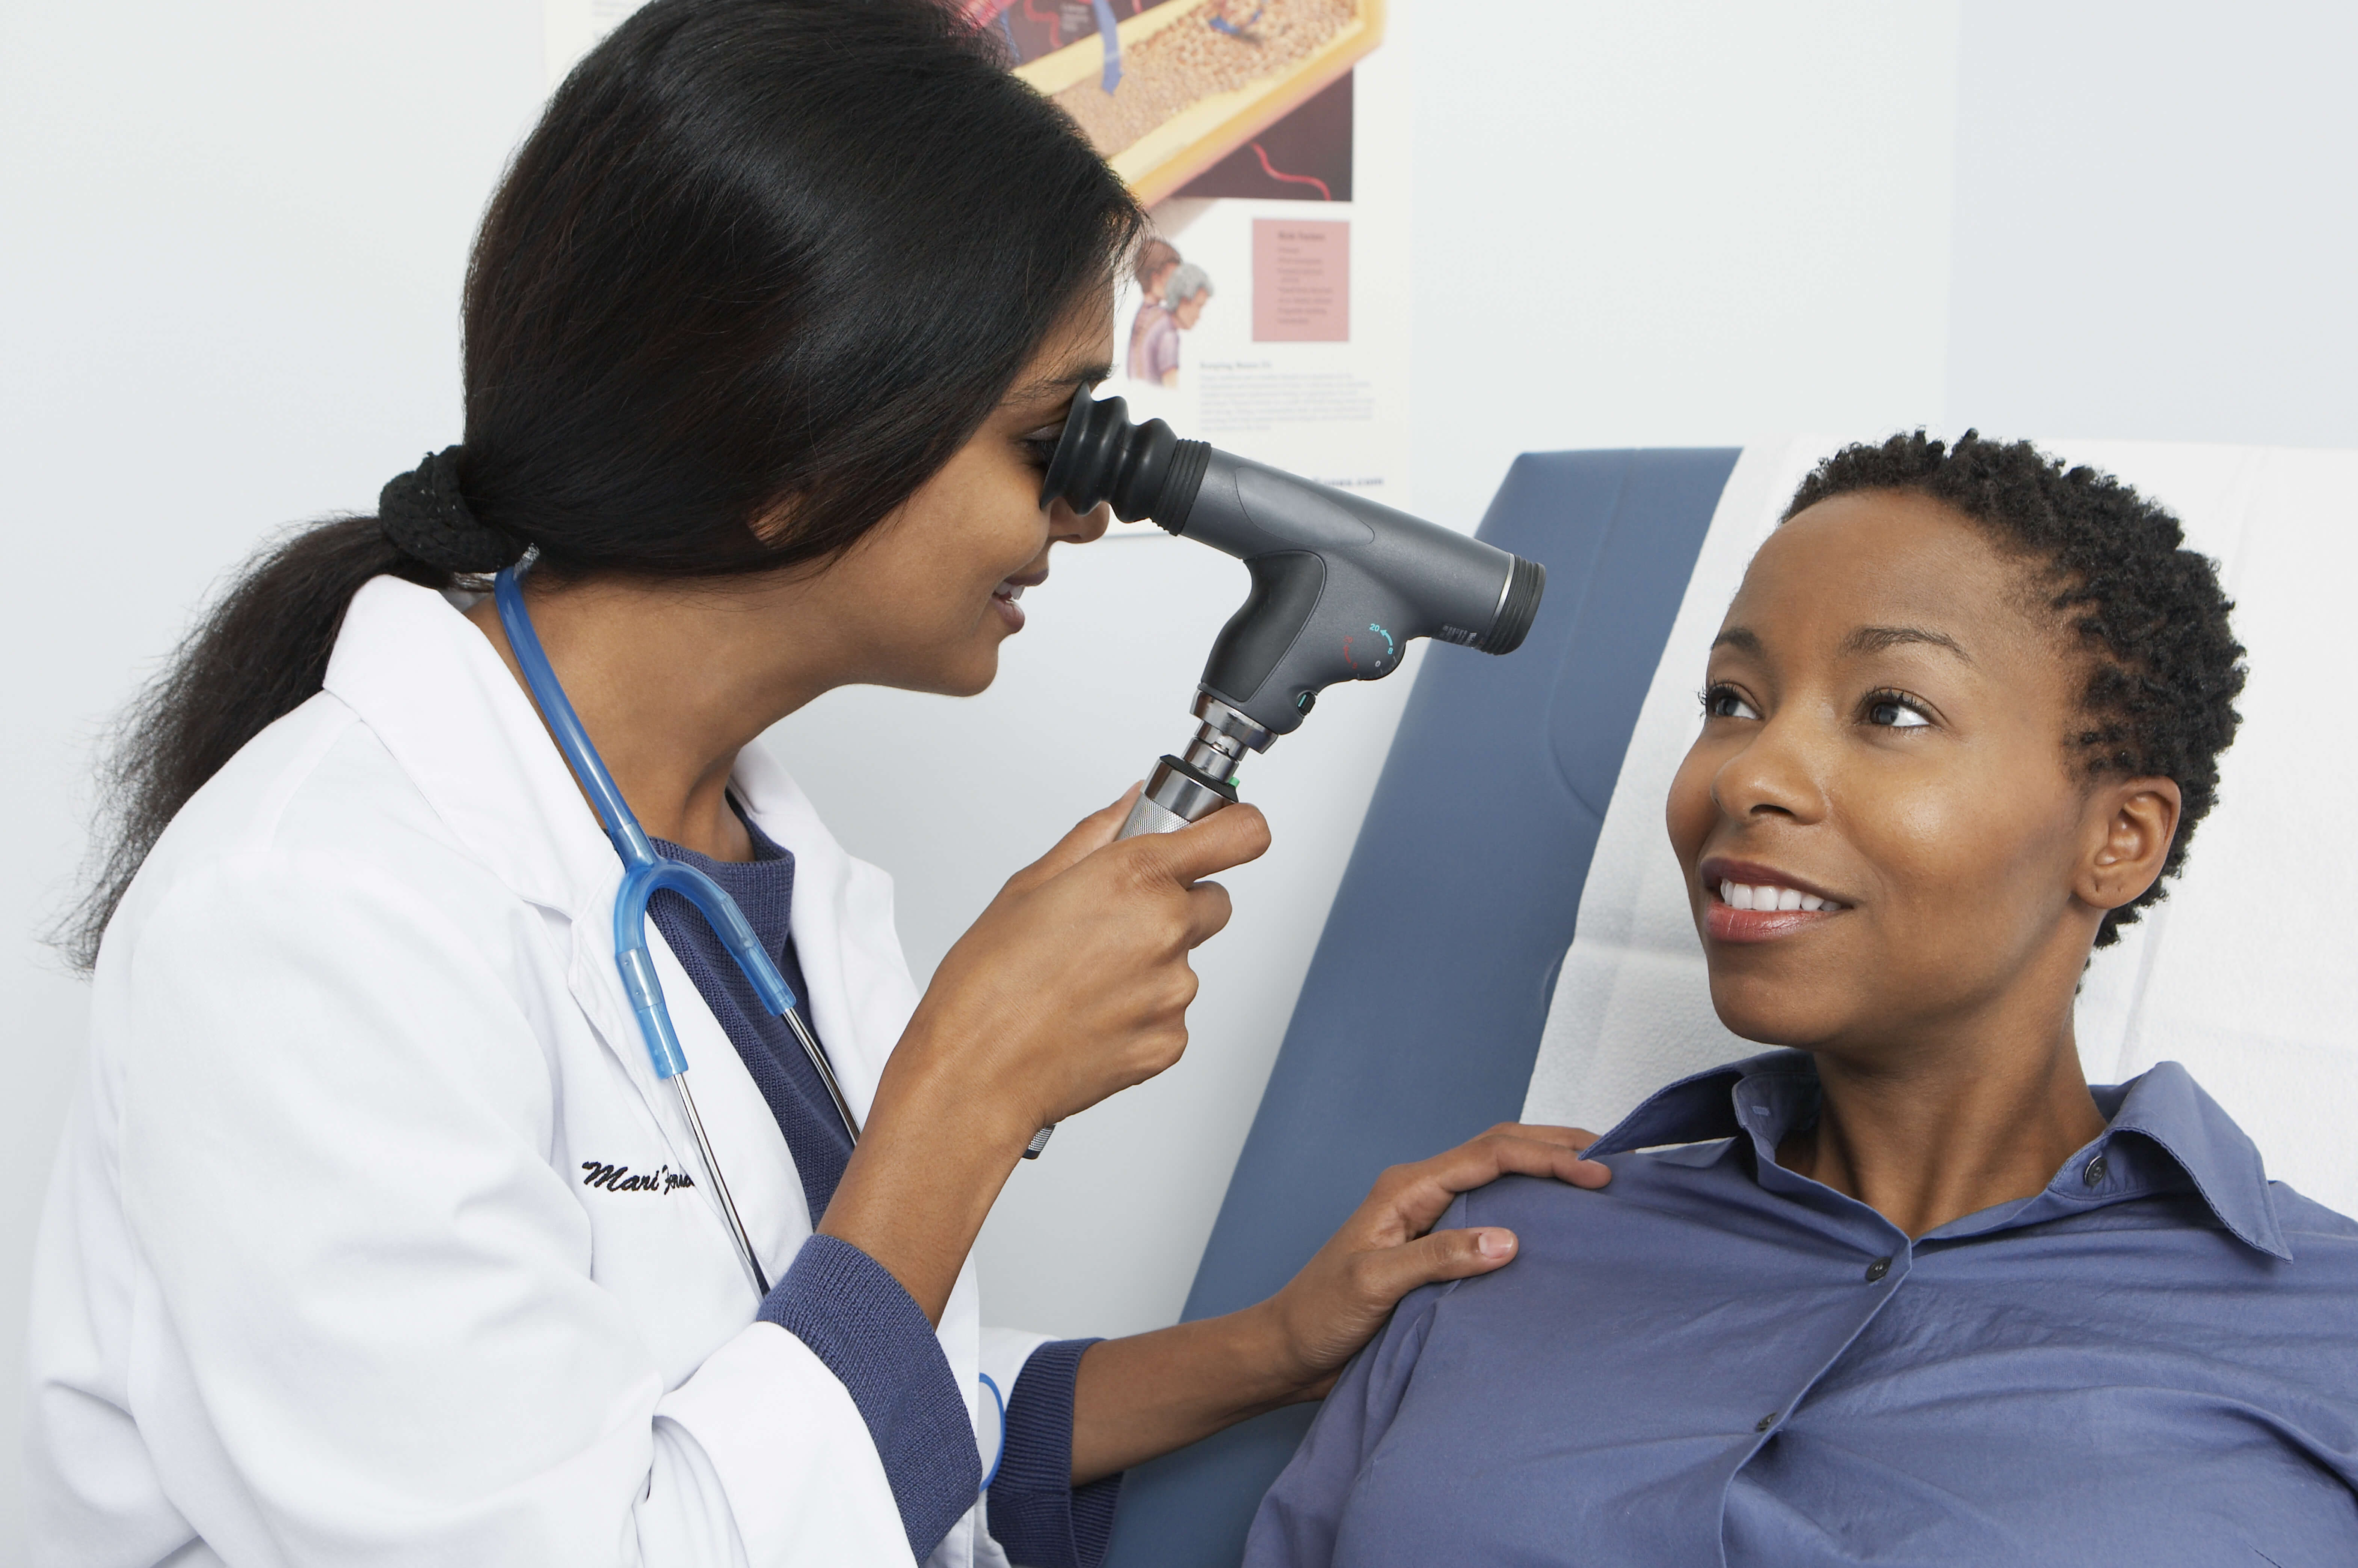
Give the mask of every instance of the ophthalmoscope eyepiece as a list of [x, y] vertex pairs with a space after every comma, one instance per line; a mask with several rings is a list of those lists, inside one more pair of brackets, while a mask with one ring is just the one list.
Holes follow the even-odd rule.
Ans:
[[1184, 534], [1187, 514], [1215, 451], [1206, 442], [1179, 439], [1159, 417], [1137, 426], [1128, 421], [1126, 402], [1119, 397], [1094, 401], [1085, 390], [1077, 394], [1044, 480], [1043, 503], [1061, 496], [1079, 514], [1109, 502], [1124, 523], [1151, 518], [1174, 535]]

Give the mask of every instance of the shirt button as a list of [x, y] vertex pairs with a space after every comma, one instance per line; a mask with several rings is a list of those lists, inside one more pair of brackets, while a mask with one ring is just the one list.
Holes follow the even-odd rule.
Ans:
[[1773, 1426], [1781, 1412], [1778, 1411], [1772, 1411], [1763, 1417], [1756, 1423], [1755, 1432], [1758, 1433], [1765, 1433]]
[[2107, 1159], [2104, 1153], [2099, 1153], [2088, 1162], [2083, 1170], [2083, 1183], [2091, 1188], [2103, 1184], [2107, 1173]]
[[1870, 1283], [1879, 1281], [1888, 1273], [1892, 1261], [1890, 1256], [1875, 1260], [1866, 1269], [1865, 1274], [1866, 1281]]

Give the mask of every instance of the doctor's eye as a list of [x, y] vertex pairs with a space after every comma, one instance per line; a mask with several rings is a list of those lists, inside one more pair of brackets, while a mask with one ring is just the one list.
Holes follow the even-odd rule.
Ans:
[[1017, 443], [1033, 465], [1044, 471], [1051, 460], [1062, 437], [1063, 426], [1059, 425], [1045, 427], [1020, 437]]
[[1923, 704], [1918, 699], [1895, 690], [1881, 690], [1868, 694], [1864, 704], [1864, 716], [1869, 725], [1898, 729], [1927, 728], [1933, 722]]
[[1716, 684], [1706, 687], [1701, 695], [1703, 710], [1707, 719], [1732, 719], [1758, 720], [1762, 715], [1736, 687], [1724, 684]]

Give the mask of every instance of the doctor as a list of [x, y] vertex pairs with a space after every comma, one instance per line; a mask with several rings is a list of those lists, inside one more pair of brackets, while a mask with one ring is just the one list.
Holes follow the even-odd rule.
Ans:
[[[960, 695], [985, 687], [1055, 544], [1095, 540], [1106, 519], [1040, 509], [1041, 461], [1075, 390], [1107, 374], [1111, 275], [1139, 227], [1130, 200], [1074, 128], [930, 0], [660, 0], [632, 17], [570, 77], [516, 158], [484, 220], [465, 297], [466, 440], [386, 485], [378, 516], [326, 522], [276, 546], [231, 589], [135, 713], [115, 779], [122, 818], [84, 932], [95, 967], [91, 1066], [61, 1148], [35, 1267], [28, 1447], [37, 1557], [76, 1564], [1095, 1563], [1124, 1467], [1325, 1386], [1409, 1289], [1505, 1264], [1514, 1238], [1499, 1229], [1426, 1234], [1455, 1193], [1510, 1171], [1601, 1183], [1568, 1130], [1512, 1128], [1390, 1175], [1283, 1292], [1249, 1311], [1123, 1341], [1062, 1341], [983, 1328], [968, 1251], [1031, 1133], [1170, 1066], [1184, 1047], [1189, 950], [1226, 923], [1227, 895], [1201, 878], [1261, 853], [1267, 829], [1247, 807], [1169, 837], [1114, 843], [1118, 801], [1018, 874], [917, 994], [896, 945], [888, 879], [848, 857], [753, 737], [827, 688], [859, 682]], [[646, 946], [695, 1099], [665, 1079], [616, 964], [640, 926], [614, 917], [625, 864], [591, 807], [607, 777], [653, 860], [704, 871], [741, 912], [784, 1017], [676, 892], [654, 897]], [[486, 579], [506, 568], [524, 590], [504, 618]]]

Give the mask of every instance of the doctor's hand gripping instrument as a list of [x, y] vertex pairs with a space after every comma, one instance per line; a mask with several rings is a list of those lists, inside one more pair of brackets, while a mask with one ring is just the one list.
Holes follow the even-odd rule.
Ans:
[[[1499, 655], [1513, 652], [1531, 628], [1545, 586], [1542, 566], [1414, 516], [1174, 435], [1162, 419], [1132, 426], [1122, 398], [1098, 400], [1077, 393], [1044, 479], [1043, 505], [1059, 498], [1083, 514], [1107, 501], [1123, 522], [1150, 518], [1174, 535], [1198, 541], [1243, 560], [1250, 575], [1249, 595], [1216, 638], [1193, 705], [1198, 730], [1183, 754], [1161, 757], [1119, 837], [1180, 829], [1236, 801], [1236, 781], [1246, 752], [1260, 752], [1303, 723], [1324, 687], [1340, 681], [1379, 679], [1398, 668], [1410, 639], [1431, 636]], [[1024, 1152], [1036, 1158], [1054, 1129], [1045, 1128]]]
[[540, 644], [520, 590], [520, 573], [530, 568], [527, 560], [497, 572], [493, 597], [508, 642], [525, 677], [531, 697], [622, 861], [624, 872], [613, 903], [613, 935], [617, 966], [657, 1076], [672, 1082], [726, 1222], [760, 1295], [771, 1290], [712, 1150], [687, 1082], [687, 1065], [668, 1011], [645, 935], [648, 902], [659, 890], [676, 892], [698, 911], [727, 947], [763, 1006], [787, 1022], [856, 1143], [860, 1130], [823, 1049], [795, 1011], [796, 998], [735, 902], [719, 884], [692, 866], [660, 857], [623, 798], [574, 710]]

